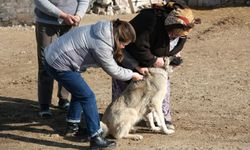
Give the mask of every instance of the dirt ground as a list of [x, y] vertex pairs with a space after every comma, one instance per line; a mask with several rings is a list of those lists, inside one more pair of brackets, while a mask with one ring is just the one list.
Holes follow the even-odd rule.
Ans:
[[[124, 139], [118, 140], [117, 150], [163, 150], [168, 149], [175, 150], [198, 150], [202, 149], [209, 150], [217, 149], [234, 150], [250, 150], [250, 48], [250, 7], [234, 7], [206, 10], [194, 10], [195, 16], [202, 18], [202, 24], [197, 26], [190, 35], [187, 43], [184, 48], [182, 55], [184, 61], [183, 65], [175, 70], [171, 75], [171, 101], [173, 122], [176, 127], [176, 132], [171, 135], [166, 135], [145, 130], [138, 130], [145, 138], [141, 141], [135, 141]], [[36, 46], [34, 28], [30, 27], [0, 27], [0, 127], [0, 149], [5, 150], [20, 150], [79, 149], [87, 149], [89, 143], [63, 137], [62, 135], [65, 125], [65, 113], [57, 108], [56, 85], [52, 103], [53, 118], [47, 120], [41, 119], [37, 116], [38, 109], [37, 94], [37, 67]], [[104, 73], [101, 69], [89, 69], [83, 75], [96, 94], [98, 106], [101, 113], [103, 112], [111, 100], [111, 84], [110, 77]], [[125, 15], [113, 17], [88, 15], [83, 19], [82, 24], [91, 23], [101, 19], [121, 18], [127, 20], [131, 19], [134, 15]]]

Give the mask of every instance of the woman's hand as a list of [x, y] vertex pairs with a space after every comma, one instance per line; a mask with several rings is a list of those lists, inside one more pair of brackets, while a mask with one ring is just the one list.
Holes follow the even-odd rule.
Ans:
[[164, 61], [163, 57], [157, 57], [155, 64], [154, 62], [154, 67], [160, 68], [164, 67]]
[[133, 81], [143, 80], [143, 75], [140, 74], [136, 72], [134, 72], [132, 78]]
[[149, 73], [149, 71], [147, 67], [136, 67], [136, 70], [140, 73], [144, 75], [150, 74]]

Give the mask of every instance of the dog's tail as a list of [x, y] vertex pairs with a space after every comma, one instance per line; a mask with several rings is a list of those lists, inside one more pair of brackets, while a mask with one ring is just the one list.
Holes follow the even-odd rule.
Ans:
[[100, 120], [100, 125], [103, 131], [102, 136], [105, 137], [109, 134], [109, 130], [106, 124], [101, 121]]

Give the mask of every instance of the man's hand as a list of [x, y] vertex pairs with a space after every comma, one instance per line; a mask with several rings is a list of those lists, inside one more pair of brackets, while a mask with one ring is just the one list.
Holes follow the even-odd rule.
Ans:
[[78, 25], [78, 22], [80, 22], [80, 17], [79, 16], [77, 17], [70, 14], [69, 14], [62, 12], [59, 17], [64, 20], [64, 23], [68, 25]]
[[74, 25], [77, 26], [80, 24], [81, 18], [80, 16], [76, 15], [74, 16], [73, 17]]

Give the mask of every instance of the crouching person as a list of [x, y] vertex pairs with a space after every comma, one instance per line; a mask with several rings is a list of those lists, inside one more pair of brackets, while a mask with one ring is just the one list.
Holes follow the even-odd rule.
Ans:
[[[172, 2], [166, 3], [166, 5], [159, 7], [141, 10], [139, 14], [133, 18], [130, 22], [134, 28], [136, 32], [137, 37], [135, 42], [128, 44], [125, 48], [129, 55], [133, 57], [139, 64], [140, 68], [151, 67], [157, 67], [159, 68], [164, 67], [164, 57], [174, 56], [176, 58], [171, 63], [171, 65], [176, 66], [180, 65], [182, 61], [180, 54], [187, 39], [188, 34], [190, 33], [196, 23], [200, 23], [194, 17], [191, 9], [186, 6]], [[167, 124], [168, 129], [175, 130], [173, 123], [172, 125], [172, 120], [170, 108], [170, 80], [168, 80], [166, 84], [166, 95], [163, 102], [163, 107], [162, 105], [166, 126]], [[113, 79], [112, 86], [112, 100], [115, 100], [128, 85], [128, 82], [120, 81], [116, 79]], [[143, 70], [137, 69], [140, 72], [145, 72]]]
[[90, 138], [90, 148], [103, 148], [115, 146], [116, 142], [105, 139], [101, 136], [102, 130], [100, 127], [100, 122], [95, 95], [79, 72], [89, 67], [100, 67], [108, 74], [114, 78], [125, 81], [130, 79], [135, 80], [139, 80], [143, 79], [143, 76], [131, 70], [121, 67], [116, 63], [123, 59], [123, 48], [128, 44], [135, 41], [136, 37], [134, 29], [128, 22], [117, 20], [113, 21], [101, 21], [94, 24], [75, 28], [59, 38], [47, 47], [45, 51], [45, 58], [44, 65], [48, 73], [68, 90], [72, 96], [66, 120], [67, 120], [67, 126], [66, 130], [70, 130], [77, 131], [81, 118], [81, 113], [85, 120], [88, 134]]

